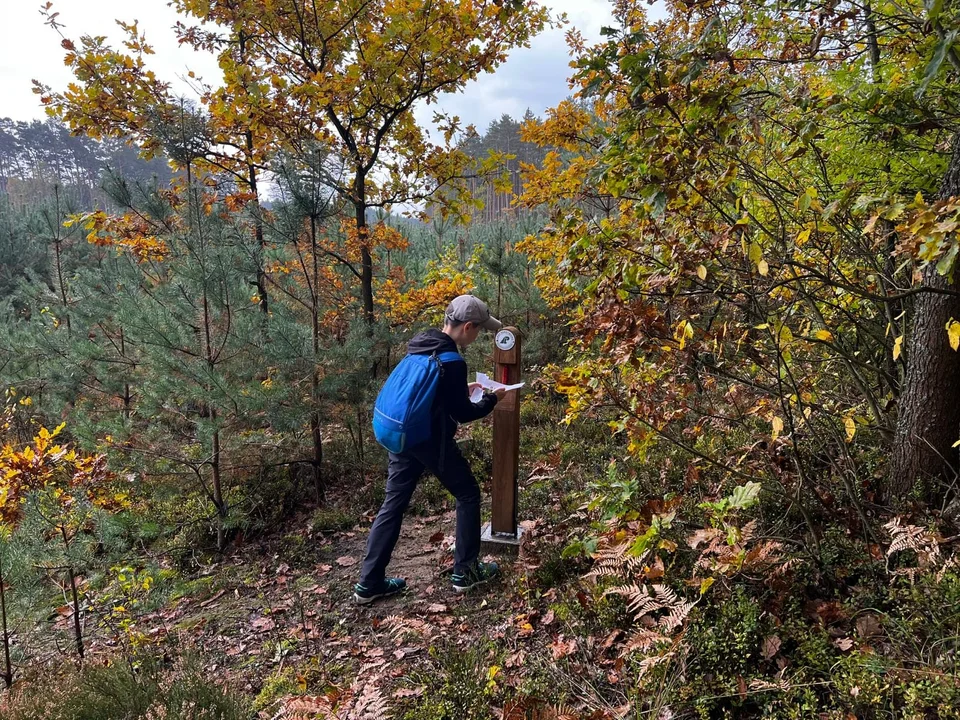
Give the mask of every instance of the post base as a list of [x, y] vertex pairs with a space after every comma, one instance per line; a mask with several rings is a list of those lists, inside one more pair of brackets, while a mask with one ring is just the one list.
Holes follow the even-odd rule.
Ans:
[[491, 524], [487, 523], [483, 528], [481, 536], [481, 550], [491, 553], [501, 553], [518, 554], [520, 543], [523, 533], [523, 527], [517, 526], [517, 536], [506, 534], [492, 532]]

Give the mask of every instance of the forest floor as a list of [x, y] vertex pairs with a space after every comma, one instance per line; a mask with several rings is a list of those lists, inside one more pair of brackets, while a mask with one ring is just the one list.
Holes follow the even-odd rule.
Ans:
[[[144, 630], [150, 636], [165, 635], [179, 646], [196, 648], [210, 671], [226, 667], [251, 690], [258, 688], [264, 678], [278, 670], [314, 659], [319, 666], [354, 664], [363, 670], [398, 677], [416, 654], [424, 652], [433, 636], [444, 633], [470, 644], [475, 637], [486, 636], [499, 621], [505, 604], [503, 580], [460, 596], [452, 591], [448, 578], [452, 563], [451, 546], [455, 524], [454, 512], [449, 510], [437, 515], [407, 518], [390, 567], [392, 572], [405, 578], [410, 586], [405, 593], [361, 607], [353, 603], [353, 588], [365, 550], [369, 526], [315, 536], [303, 517], [300, 528], [286, 533], [271, 544], [250, 546], [191, 582], [185, 594], [172, 600], [169, 605], [143, 618]], [[296, 534], [305, 537], [304, 546], [313, 549], [318, 561], [311, 565], [305, 562], [306, 549], [292, 565], [282, 547]], [[513, 563], [500, 560], [509, 574]]]
[[[477, 702], [492, 702], [506, 690], [527, 697], [523, 684], [536, 674], [534, 667], [557, 667], [556, 661], [580, 653], [586, 662], [594, 649], [603, 656], [611, 645], [563, 633], [559, 615], [548, 608], [559, 597], [557, 589], [537, 590], [539, 521], [524, 521], [524, 542], [518, 553], [483, 556], [500, 562], [503, 577], [462, 595], [454, 592], [450, 583], [455, 516], [452, 498], [443, 497], [435, 480], [426, 480], [405, 523], [388, 572], [407, 579], [408, 591], [363, 607], [353, 603], [353, 592], [374, 512], [368, 509], [353, 526], [335, 530], [316, 530], [316, 513], [293, 518], [283, 531], [235, 549], [231, 556], [184, 581], [162, 606], [138, 619], [137, 630], [161, 646], [197, 657], [208, 675], [226, 677], [248, 697], [261, 718], [301, 717], [295, 711], [317, 712], [331, 704], [353, 703], [351, 717], [367, 717], [364, 708], [389, 706], [393, 717], [404, 708], [414, 708], [409, 717], [429, 717], [431, 711], [414, 707], [432, 693], [474, 695]], [[94, 639], [91, 652], [116, 653], [116, 635]], [[613, 664], [614, 658], [595, 657], [587, 662], [594, 671]], [[531, 667], [528, 655], [542, 659]], [[555, 550], [556, 537], [546, 541]]]
[[[960, 718], [960, 686], [956, 652], [960, 582], [953, 550], [898, 555], [851, 529], [839, 513], [826, 527], [819, 554], [802, 547], [780, 556], [774, 569], [738, 573], [705, 586], [701, 576], [690, 577], [705, 553], [697, 538], [710, 531], [699, 511], [704, 496], [686, 495], [687, 467], [663, 455], [638, 479], [619, 474], [610, 460], [619, 451], [600, 422], [567, 429], [543, 402], [527, 415], [521, 448], [519, 510], [525, 530], [517, 556], [498, 555], [503, 577], [468, 594], [454, 594], [449, 581], [455, 525], [454, 501], [433, 478], [425, 477], [413, 497], [389, 571], [408, 580], [408, 592], [361, 607], [351, 601], [370, 528], [383, 494], [382, 464], [374, 460], [361, 472], [344, 461], [322, 506], [304, 506], [281, 520], [257, 519], [224, 555], [151, 550], [153, 584], [120, 610], [116, 574], [90, 578], [84, 630], [87, 656], [82, 672], [69, 676], [72, 620], [68, 604], [40, 620], [32, 636], [17, 635], [17, 648], [30, 648], [33, 662], [23, 666], [20, 698], [58, 683], [89, 706], [108, 701], [120, 708], [108, 718], [199, 720], [194, 714], [130, 714], [133, 704], [114, 703], [156, 658], [164, 679], [192, 678], [198, 693], [227, 689], [240, 709], [220, 720], [611, 720], [678, 717], [874, 718], [876, 704], [884, 700], [904, 718]], [[666, 492], [687, 502], [659, 543], [667, 562], [637, 563], [640, 582], [672, 582], [693, 610], [663, 656], [632, 651], [650, 631], [612, 587], [599, 576], [589, 543], [614, 529], [626, 539], [648, 532], [644, 513], [666, 513]], [[478, 479], [491, 476], [490, 429], [477, 423], [461, 444]], [[12, 715], [0, 704], [2, 720], [104, 720], [105, 714], [36, 713], [26, 700]], [[906, 525], [917, 549], [942, 542], [921, 527]], [[102, 692], [81, 694], [102, 677], [115, 678]], [[129, 674], [90, 674], [90, 669], [130, 667]], [[628, 519], [615, 526], [602, 518], [609, 512]], [[772, 498], [767, 516], [779, 510]]]
[[[118, 594], [94, 590], [84, 630], [88, 664], [105, 664], [140, 653], [161, 654], [165, 663], [192, 662], [203, 676], [234, 687], [259, 719], [294, 720], [309, 718], [427, 720], [536, 717], [542, 720], [561, 718], [562, 704], [575, 697], [591, 718], [616, 718], [629, 693], [616, 642], [624, 637], [622, 618], [606, 617], [608, 603], [598, 603], [581, 559], [560, 557], [575, 528], [582, 527], [583, 473], [607, 465], [610, 451], [606, 433], [564, 441], [565, 429], [539, 407], [521, 450], [519, 515], [524, 529], [523, 542], [517, 552], [483, 556], [501, 563], [502, 577], [469, 593], [455, 594], [449, 580], [455, 524], [454, 501], [433, 477], [425, 477], [416, 491], [388, 572], [407, 579], [407, 592], [361, 607], [352, 598], [371, 525], [383, 496], [381, 470], [374, 468], [361, 479], [334, 481], [324, 505], [307, 507], [253, 535], [238, 535], [226, 555], [156, 555], [161, 573], [144, 599], [118, 611]], [[479, 479], [490, 477], [490, 428], [477, 426], [462, 433], [461, 445]], [[68, 651], [73, 618], [66, 604], [54, 622], [59, 638], [35, 667], [52, 666]], [[482, 482], [485, 503], [489, 506], [489, 482]]]

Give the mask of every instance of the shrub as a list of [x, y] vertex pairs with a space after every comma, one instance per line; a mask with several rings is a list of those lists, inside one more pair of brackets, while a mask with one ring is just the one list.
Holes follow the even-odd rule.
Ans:
[[250, 715], [245, 703], [238, 694], [207, 679], [193, 661], [182, 661], [168, 668], [159, 659], [150, 657], [134, 663], [117, 661], [104, 665], [89, 665], [79, 671], [63, 670], [55, 677], [36, 678], [17, 687], [4, 707], [0, 708], [0, 720], [246, 720]]

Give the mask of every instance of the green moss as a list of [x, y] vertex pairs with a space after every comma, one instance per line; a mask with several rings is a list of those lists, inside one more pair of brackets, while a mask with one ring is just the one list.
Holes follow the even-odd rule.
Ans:
[[313, 533], [331, 533], [344, 530], [348, 530], [356, 524], [358, 517], [355, 513], [336, 507], [322, 507], [315, 510], [310, 520], [310, 528]]
[[303, 689], [297, 678], [296, 673], [286, 668], [267, 677], [260, 691], [255, 698], [252, 704], [253, 710], [259, 712], [268, 709], [278, 701], [286, 696], [302, 694]]
[[186, 597], [190, 597], [210, 595], [214, 594], [218, 588], [220, 581], [215, 575], [207, 575], [191, 579], [185, 579], [175, 585], [171, 591], [170, 596], [170, 601], [175, 601]]

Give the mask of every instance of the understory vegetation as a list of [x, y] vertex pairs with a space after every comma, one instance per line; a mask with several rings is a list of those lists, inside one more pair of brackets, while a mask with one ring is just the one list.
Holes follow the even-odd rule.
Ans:
[[[958, 40], [960, 13], [946, 3], [667, 2], [655, 17], [645, 3], [615, 2], [613, 23], [594, 46], [570, 31], [574, 96], [540, 115], [498, 118], [482, 133], [440, 112], [426, 129], [413, 112], [496, 68], [555, 19], [536, 2], [175, 2], [181, 43], [217, 56], [224, 75], [187, 102], [151, 72], [145, 29], [120, 23], [127, 40], [70, 36], [49, 5], [42, 12], [76, 81], [64, 90], [36, 83], [48, 123], [0, 122], [0, 670], [6, 686], [0, 720], [481, 720], [960, 718], [960, 370]], [[417, 488], [392, 565], [411, 591], [364, 608], [350, 603], [369, 528], [384, 497], [386, 455], [369, 432], [373, 398], [414, 333], [439, 324], [448, 301], [471, 292], [523, 337], [519, 490], [520, 549], [491, 588], [462, 596], [451, 591], [454, 502], [433, 477]], [[457, 438], [489, 502], [495, 450], [489, 421], [462, 427]], [[494, 368], [486, 338], [465, 351], [472, 372]]]

